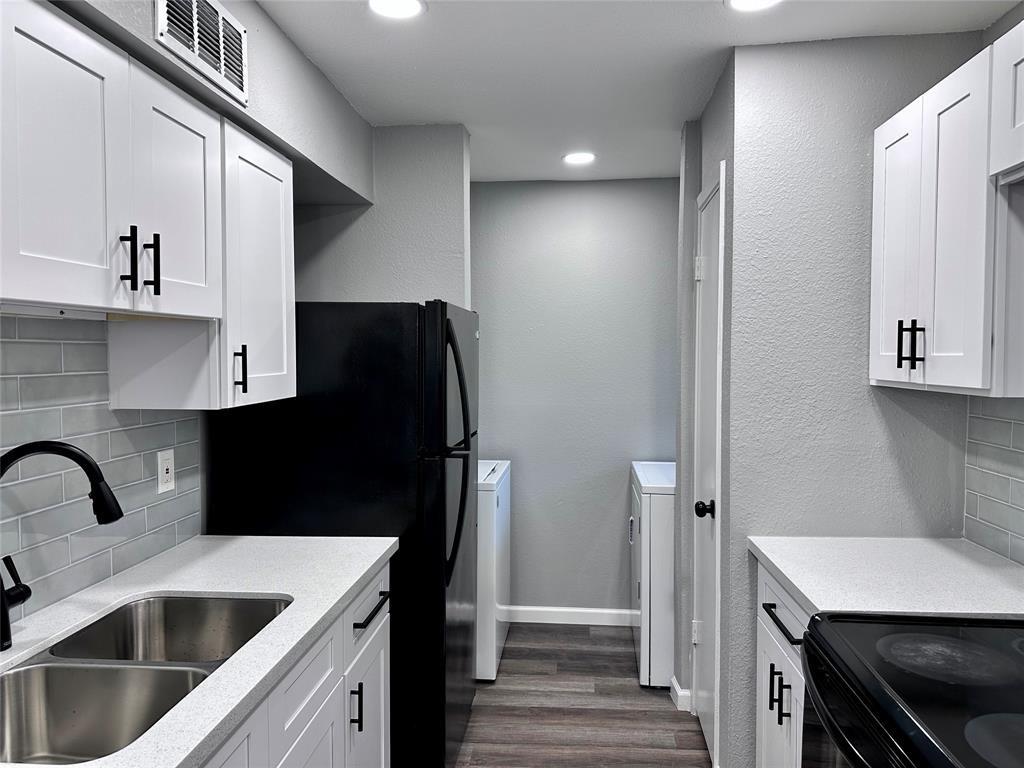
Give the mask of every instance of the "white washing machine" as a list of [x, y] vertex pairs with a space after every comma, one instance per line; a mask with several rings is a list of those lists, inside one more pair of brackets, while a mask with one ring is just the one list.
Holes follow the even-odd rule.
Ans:
[[674, 462], [638, 462], [631, 463], [630, 511], [627, 523], [631, 568], [631, 607], [640, 618], [634, 622], [633, 635], [640, 685], [654, 687], [668, 687], [672, 678], [674, 617], [674, 514], [676, 467]]
[[495, 681], [508, 629], [506, 613], [510, 600], [510, 462], [506, 460], [478, 460], [478, 527], [477, 531], [478, 553], [476, 647], [476, 679]]

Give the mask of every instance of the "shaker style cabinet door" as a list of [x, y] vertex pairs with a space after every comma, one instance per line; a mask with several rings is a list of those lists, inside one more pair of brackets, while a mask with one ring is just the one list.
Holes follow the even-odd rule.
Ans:
[[107, 47], [87, 32], [44, 6], [26, 2], [0, 2], [0, 82], [2, 121], [0, 161], [0, 296], [5, 300], [106, 308], [130, 308], [132, 299], [128, 284], [119, 277], [128, 271], [128, 247], [119, 238], [129, 233], [130, 90], [128, 57]]
[[1024, 23], [1020, 23], [992, 45], [992, 85], [991, 138], [989, 174], [998, 174], [1024, 164]]
[[991, 49], [986, 49], [922, 96], [921, 273], [920, 300], [924, 326], [925, 381], [926, 385], [985, 389], [990, 386], [992, 317], [993, 229], [990, 215], [995, 191], [988, 174], [989, 113]]
[[344, 768], [344, 725], [340, 720], [345, 681], [342, 680], [314, 716], [279, 764], [277, 768]]
[[295, 396], [296, 390], [292, 166], [290, 162], [225, 121], [224, 126], [225, 161], [226, 303], [223, 329], [226, 343], [222, 351], [226, 372], [224, 406], [236, 406]]
[[880, 381], [923, 384], [924, 368], [919, 363], [912, 370], [908, 362], [898, 362], [898, 352], [909, 355], [910, 339], [908, 331], [900, 332], [901, 322], [907, 327], [912, 319], [919, 318], [918, 301], [919, 286], [922, 100], [918, 99], [876, 129], [874, 136], [871, 297], [869, 379]]
[[131, 71], [132, 191], [132, 223], [137, 225], [140, 281], [134, 304], [135, 310], [164, 314], [213, 318], [222, 317], [223, 298], [221, 122], [219, 117], [133, 62]]
[[386, 616], [383, 622], [347, 672], [343, 682], [347, 701], [344, 721], [347, 725], [345, 760], [345, 768], [385, 768], [390, 765], [390, 616]]

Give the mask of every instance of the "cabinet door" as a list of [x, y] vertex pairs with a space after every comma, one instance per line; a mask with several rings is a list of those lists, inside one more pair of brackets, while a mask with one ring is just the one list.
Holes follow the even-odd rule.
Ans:
[[222, 317], [222, 273], [223, 269], [221, 167], [221, 130], [219, 117], [133, 62], [131, 73], [132, 145], [132, 223], [139, 227], [141, 282], [135, 296], [134, 309], [164, 314], [213, 318]]
[[130, 153], [129, 60], [51, 9], [30, 2], [1, 2], [0, 9], [0, 109], [2, 116], [0, 163], [0, 292], [5, 300], [105, 308], [128, 308], [132, 302], [129, 287], [118, 278], [128, 267], [127, 251], [119, 237], [129, 233]]
[[345, 768], [382, 768], [390, 765], [390, 616], [387, 616], [350, 668], [344, 679], [345, 701], [344, 721], [347, 725], [345, 752]]
[[[921, 147], [922, 101], [918, 99], [874, 131], [874, 146], [872, 233], [872, 267], [869, 375], [872, 380], [923, 384], [923, 366], [912, 370], [907, 362], [898, 366], [899, 320], [907, 323], [918, 314], [920, 239]], [[904, 344], [909, 340], [904, 333]]]
[[756, 642], [757, 651], [756, 674], [756, 768], [788, 768], [786, 723], [779, 724], [778, 712], [781, 680], [788, 659], [764, 623], [758, 619]]
[[989, 174], [998, 174], [1024, 163], [1024, 68], [1024, 23], [1020, 23], [992, 45], [992, 78], [991, 139], [989, 166]]
[[921, 288], [920, 293], [924, 325], [925, 379], [927, 385], [988, 389], [991, 375], [992, 285], [993, 258], [991, 213], [995, 194], [988, 172], [989, 109], [991, 49], [986, 49], [922, 96]]
[[340, 718], [343, 708], [342, 700], [345, 690], [345, 680], [343, 679], [317, 712], [279, 764], [277, 768], [344, 768], [344, 728]]
[[294, 396], [296, 392], [292, 167], [288, 161], [230, 124], [225, 122], [226, 310], [224, 328], [226, 336], [225, 361], [225, 406], [241, 405]]

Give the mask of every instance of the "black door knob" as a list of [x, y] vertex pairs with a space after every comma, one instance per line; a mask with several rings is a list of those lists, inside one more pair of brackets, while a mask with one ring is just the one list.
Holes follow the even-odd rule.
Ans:
[[697, 501], [694, 506], [694, 511], [697, 516], [702, 518], [706, 516], [715, 517], [715, 502], [713, 499], [706, 503], [702, 501]]

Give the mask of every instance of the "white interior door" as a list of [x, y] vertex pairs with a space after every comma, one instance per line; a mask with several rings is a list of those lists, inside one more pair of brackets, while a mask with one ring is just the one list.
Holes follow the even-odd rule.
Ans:
[[131, 307], [131, 291], [119, 276], [128, 269], [127, 251], [119, 237], [129, 233], [130, 165], [129, 60], [41, 4], [0, 2], [0, 88], [2, 127], [0, 142], [0, 248], [0, 295], [9, 300], [107, 308]]
[[990, 387], [993, 259], [991, 212], [995, 189], [988, 172], [989, 109], [991, 49], [986, 49], [923, 95], [921, 241], [921, 300], [925, 325], [925, 384], [983, 389]]
[[293, 212], [292, 167], [288, 161], [230, 124], [224, 123], [225, 178], [226, 276], [227, 281], [225, 323], [228, 372], [226, 404], [241, 405], [294, 396], [296, 389]]
[[721, 433], [723, 258], [725, 213], [724, 196], [726, 165], [722, 160], [718, 182], [710, 189], [703, 192], [698, 199], [695, 308], [696, 315], [695, 332], [694, 502], [715, 503], [714, 516], [693, 517], [694, 567], [693, 590], [694, 643], [692, 681], [693, 705], [701, 724], [713, 764], [717, 766], [719, 681], [720, 654], [719, 645], [720, 538]]
[[133, 63], [131, 75], [132, 109], [133, 221], [139, 228], [139, 268], [141, 280], [135, 299], [135, 309], [157, 313], [220, 319], [223, 313], [222, 277], [223, 265], [221, 130], [220, 117], [162, 81], [140, 65]]

